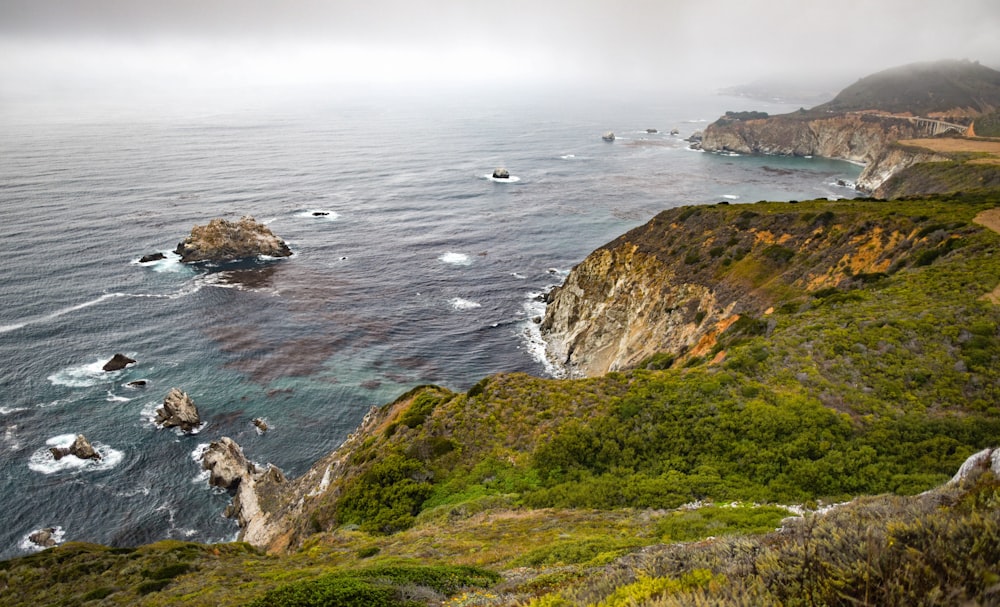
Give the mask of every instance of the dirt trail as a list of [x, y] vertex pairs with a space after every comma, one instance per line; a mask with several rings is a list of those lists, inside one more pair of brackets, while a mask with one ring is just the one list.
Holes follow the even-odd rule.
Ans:
[[[980, 212], [973, 220], [973, 222], [988, 228], [1000, 234], [1000, 207]], [[1000, 284], [993, 291], [982, 296], [982, 299], [990, 301], [994, 304], [1000, 305]]]

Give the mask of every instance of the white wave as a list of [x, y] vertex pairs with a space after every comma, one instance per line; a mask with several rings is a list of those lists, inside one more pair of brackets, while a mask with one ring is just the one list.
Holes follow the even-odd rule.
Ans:
[[114, 492], [115, 497], [129, 498], [139, 496], [146, 496], [150, 495], [151, 491], [151, 487], [147, 486], [142, 486], [135, 489], [123, 491]]
[[73, 455], [67, 455], [58, 460], [51, 454], [50, 447], [69, 448], [78, 436], [74, 434], [66, 434], [50, 438], [46, 442], [47, 447], [39, 449], [30, 456], [28, 464], [29, 469], [44, 474], [50, 474], [68, 471], [100, 471], [112, 469], [122, 462], [124, 453], [97, 441], [91, 443], [96, 452], [101, 456], [99, 460], [81, 459]]
[[515, 272], [511, 273], [512, 278], [513, 277], [520, 280], [526, 279], [526, 276], [517, 272]]
[[106, 400], [108, 402], [128, 402], [132, 400], [132, 399], [120, 396], [113, 394], [111, 390], [108, 390]]
[[334, 221], [340, 218], [340, 214], [334, 211], [322, 209], [310, 209], [297, 213], [296, 212], [296, 217], [320, 220], [329, 221]]
[[577, 158], [575, 154], [565, 154], [567, 155], [561, 155], [559, 159], [568, 160]]
[[456, 310], [461, 311], [469, 310], [482, 307], [480, 303], [457, 297], [449, 300], [450, 305]]
[[724, 194], [720, 197], [728, 199], [733, 200], [739, 199], [741, 197], [739, 195], [729, 194]]
[[142, 263], [138, 258], [131, 261], [132, 265], [139, 265], [158, 273], [192, 273], [196, 271], [185, 264], [181, 263], [181, 256], [171, 250], [163, 250], [158, 252], [164, 255], [163, 259]]
[[153, 401], [151, 402], [147, 402], [142, 408], [140, 412], [141, 418], [145, 425], [151, 426], [155, 428], [159, 427], [156, 423], [157, 416], [155, 411], [161, 406], [160, 402]]
[[203, 458], [205, 453], [209, 447], [210, 443], [199, 443], [192, 451], [190, 454], [191, 459], [199, 466], [199, 473], [190, 481], [195, 484], [207, 484], [210, 477], [210, 471], [202, 467]]
[[23, 328], [28, 323], [15, 323], [17, 324], [5, 325], [0, 326], [0, 333], [4, 333], [17, 330]]
[[545, 316], [546, 304], [541, 299], [542, 292], [532, 292], [527, 294], [526, 299], [522, 305], [523, 311], [528, 318], [520, 324], [520, 336], [530, 356], [542, 365], [548, 375], [554, 378], [564, 378], [567, 374], [566, 369], [552, 361], [547, 354], [547, 345], [542, 336], [540, 323], [534, 322], [537, 318]]
[[703, 149], [696, 149], [689, 146], [682, 148], [687, 151], [700, 153], [704, 153], [707, 151]]
[[460, 253], [449, 251], [438, 257], [438, 260], [446, 264], [466, 266], [471, 265], [472, 260], [468, 254]]
[[27, 407], [0, 407], [0, 415], [6, 416], [14, 413], [27, 410]]
[[52, 374], [47, 378], [52, 384], [65, 386], [73, 388], [90, 387], [106, 382], [121, 372], [119, 371], [104, 372], [103, 367], [105, 360], [98, 361], [69, 367]]
[[[46, 548], [37, 544], [30, 540], [30, 536], [38, 532], [43, 531], [43, 529], [37, 529], [29, 532], [22, 537], [18, 544], [18, 548], [24, 551], [31, 552], [40, 552]], [[51, 536], [57, 545], [63, 543], [65, 536], [65, 530], [60, 526], [54, 526]]]
[[495, 178], [492, 174], [488, 174], [483, 176], [485, 178], [496, 183], [505, 183], [518, 182], [521, 180], [519, 176], [511, 175], [506, 178]]
[[17, 436], [17, 430], [18, 426], [15, 424], [10, 424], [5, 427], [4, 437], [4, 441], [9, 447], [10, 451], [16, 451], [20, 450], [21, 446]]

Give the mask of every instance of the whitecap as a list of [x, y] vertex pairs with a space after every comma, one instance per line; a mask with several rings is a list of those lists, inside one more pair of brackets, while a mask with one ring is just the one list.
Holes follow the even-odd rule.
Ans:
[[160, 427], [156, 424], [157, 417], [156, 410], [160, 407], [161, 403], [159, 402], [153, 401], [151, 402], [147, 402], [142, 408], [140, 412], [141, 418], [146, 425], [156, 428]]
[[724, 194], [720, 197], [725, 198], [731, 200], [735, 200], [740, 198], [740, 196], [738, 195], [728, 194]]
[[506, 178], [495, 178], [492, 174], [488, 174], [483, 176], [485, 178], [496, 183], [505, 183], [520, 182], [520, 176], [511, 175]]
[[122, 462], [124, 453], [97, 441], [91, 443], [96, 452], [101, 456], [99, 460], [81, 459], [73, 455], [67, 455], [58, 460], [51, 454], [50, 447], [69, 448], [78, 436], [74, 434], [65, 434], [50, 438], [46, 442], [47, 446], [36, 451], [30, 456], [28, 464], [29, 469], [44, 474], [50, 474], [69, 471], [100, 471], [112, 469]]
[[17, 430], [18, 426], [15, 424], [10, 424], [5, 427], [4, 438], [4, 442], [7, 443], [11, 451], [17, 451], [22, 448], [17, 436]]
[[[27, 552], [39, 552], [47, 548], [31, 541], [30, 536], [45, 529], [36, 529], [29, 532], [22, 537], [18, 544], [18, 548]], [[65, 530], [60, 526], [56, 526], [49, 529], [52, 529], [51, 536], [57, 545], [63, 543], [65, 538]]]
[[6, 416], [14, 413], [27, 410], [27, 407], [0, 407], [0, 415]]
[[577, 158], [575, 154], [565, 154], [567, 155], [561, 155], [559, 159], [568, 160]]
[[98, 360], [99, 361], [69, 367], [52, 374], [47, 378], [52, 384], [65, 386], [73, 388], [91, 387], [107, 381], [121, 372], [117, 371], [106, 372], [102, 369], [106, 361]]
[[472, 260], [468, 254], [460, 253], [449, 251], [438, 257], [438, 260], [446, 264], [466, 266], [471, 265]]
[[165, 256], [163, 259], [142, 263], [138, 258], [131, 261], [132, 265], [139, 265], [158, 273], [194, 273], [194, 269], [185, 264], [181, 263], [181, 256], [173, 251], [169, 250], [158, 251]]
[[0, 333], [4, 333], [14, 331], [24, 327], [28, 323], [15, 323], [17, 324], [5, 325], [0, 326]]
[[481, 307], [480, 303], [457, 297], [448, 301], [454, 310], [461, 311], [469, 310]]
[[517, 272], [515, 272], [511, 273], [512, 278], [513, 277], [520, 280], [526, 279], [526, 276]]
[[334, 211], [322, 209], [309, 209], [295, 214], [296, 217], [327, 221], [335, 221], [340, 218], [340, 214]]
[[190, 455], [191, 459], [199, 466], [199, 473], [192, 479], [192, 483], [197, 484], [208, 483], [210, 476], [210, 471], [206, 469], [202, 468], [203, 458], [210, 445], [209, 443], [200, 443], [191, 451]]
[[128, 402], [132, 400], [132, 399], [117, 395], [113, 394], [111, 390], [108, 390], [106, 400], [108, 402]]

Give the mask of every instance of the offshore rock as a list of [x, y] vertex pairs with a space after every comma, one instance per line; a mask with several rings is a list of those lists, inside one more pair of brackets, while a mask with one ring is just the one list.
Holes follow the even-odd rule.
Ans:
[[201, 423], [200, 416], [194, 402], [187, 394], [176, 388], [171, 388], [161, 408], [156, 410], [156, 423], [165, 428], [180, 427], [183, 432], [190, 433], [197, 429]]
[[613, 142], [616, 138], [616, 137], [614, 133], [615, 132], [609, 131], [602, 135], [602, 139], [605, 141], [609, 142]]
[[103, 365], [102, 370], [106, 372], [117, 371], [123, 369], [127, 366], [136, 362], [137, 361], [119, 353], [116, 353], [110, 360]]
[[497, 168], [492, 172], [492, 177], [496, 179], [509, 179], [510, 175], [508, 170], [504, 168]]
[[29, 541], [40, 547], [45, 548], [56, 546], [58, 542], [55, 537], [57, 529], [53, 527], [47, 527], [31, 533], [28, 537]]
[[140, 258], [139, 263], [149, 263], [151, 262], [165, 259], [166, 257], [163, 253], [157, 252], [158, 253], [149, 254], [145, 255]]
[[101, 459], [100, 455], [92, 446], [83, 434], [77, 436], [73, 444], [67, 448], [51, 447], [50, 451], [57, 461], [68, 455], [72, 455], [81, 459], [92, 459], [96, 460]]
[[245, 216], [235, 223], [224, 219], [213, 219], [207, 225], [194, 227], [188, 237], [177, 245], [175, 253], [181, 256], [181, 261], [185, 263], [200, 262], [210, 262], [221, 263], [264, 256], [277, 257], [286, 257], [293, 254], [285, 242], [273, 234], [270, 229], [250, 216]]

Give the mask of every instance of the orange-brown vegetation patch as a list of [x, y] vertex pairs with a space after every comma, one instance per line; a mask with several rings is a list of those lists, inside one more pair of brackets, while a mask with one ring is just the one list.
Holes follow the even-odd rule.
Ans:
[[702, 336], [696, 345], [688, 353], [689, 357], [695, 357], [704, 356], [714, 347], [717, 342], [717, 337], [727, 329], [740, 318], [740, 315], [736, 314], [719, 321], [712, 330]]

